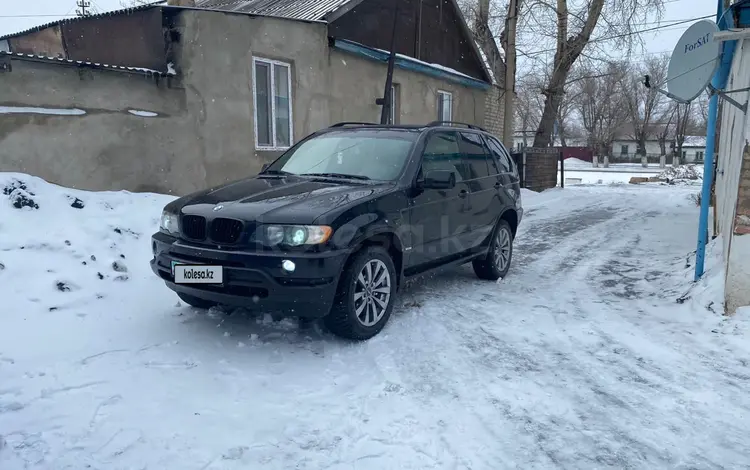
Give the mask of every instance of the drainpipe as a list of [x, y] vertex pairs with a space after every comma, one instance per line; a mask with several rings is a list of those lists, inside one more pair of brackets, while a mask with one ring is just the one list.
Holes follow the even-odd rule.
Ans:
[[[719, 97], [717, 93], [713, 93], [710, 99], [707, 120], [707, 128], [706, 153], [704, 161], [704, 170], [701, 197], [701, 203], [699, 219], [699, 228], [694, 278], [696, 282], [704, 275], [705, 251], [708, 238], [708, 217], [713, 179], [717, 117], [718, 111], [718, 101]], [[720, 65], [712, 80], [712, 87], [717, 90], [724, 90], [726, 86], [730, 72], [734, 51], [735, 41], [722, 43]], [[717, 0], [717, 25], [721, 31], [729, 29], [732, 16], [732, 9], [724, 7], [724, 0]]]

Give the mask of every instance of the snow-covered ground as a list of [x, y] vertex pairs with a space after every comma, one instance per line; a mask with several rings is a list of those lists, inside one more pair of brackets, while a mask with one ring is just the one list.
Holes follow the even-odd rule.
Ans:
[[[578, 184], [627, 184], [632, 177], [650, 178], [665, 174], [675, 177], [685, 176], [692, 174], [700, 178], [703, 174], [703, 167], [699, 165], [683, 165], [676, 167], [669, 165], [663, 169], [652, 165], [645, 169], [641, 165], [629, 164], [614, 164], [607, 168], [601, 167], [593, 168], [589, 162], [571, 158], [565, 160], [564, 177], [568, 186]], [[682, 183], [700, 186], [701, 180], [694, 181], [682, 181]], [[561, 175], [558, 171], [558, 186], [560, 183]]]
[[691, 286], [698, 209], [690, 199], [695, 187], [612, 185], [579, 186], [523, 195], [527, 213], [516, 240], [514, 265], [508, 278], [497, 284], [477, 280], [468, 266], [417, 284], [404, 293], [382, 334], [363, 344], [343, 341], [316, 327], [301, 330], [293, 319], [277, 322], [240, 311], [203, 313], [185, 306], [149, 271], [149, 236], [168, 197], [148, 194], [90, 193], [64, 189], [24, 175], [0, 174], [0, 190], [17, 177], [28, 185], [20, 209], [0, 193], [0, 470], [175, 469], [350, 469], [745, 468], [750, 465], [750, 343], [746, 308], [730, 319], [721, 316], [722, 278], [715, 244], [710, 251], [705, 279]]

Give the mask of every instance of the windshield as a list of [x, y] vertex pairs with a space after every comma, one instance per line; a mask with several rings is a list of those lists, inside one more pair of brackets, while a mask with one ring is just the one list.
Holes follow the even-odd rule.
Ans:
[[413, 145], [419, 134], [411, 131], [365, 129], [354, 131], [332, 131], [307, 140], [294, 149], [288, 152], [270, 166], [265, 172], [279, 172], [300, 175], [321, 174], [342, 176], [346, 175], [361, 179], [368, 179], [390, 181], [397, 179], [406, 163]]

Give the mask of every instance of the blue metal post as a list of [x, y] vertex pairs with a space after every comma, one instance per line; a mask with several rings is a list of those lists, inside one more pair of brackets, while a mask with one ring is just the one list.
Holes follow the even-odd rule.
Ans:
[[[698, 281], [704, 273], [705, 251], [708, 235], [708, 219], [713, 178], [713, 169], [715, 149], [716, 126], [718, 110], [718, 94], [713, 93], [710, 99], [707, 119], [706, 150], [704, 161], [704, 165], [699, 222], [699, 229], [696, 256], [694, 280]], [[712, 80], [712, 86], [720, 91], [725, 85], [732, 59], [724, 56], [728, 52], [722, 43], [721, 49], [723, 52], [720, 65]], [[723, 19], [723, 0], [718, 0], [716, 21], [720, 29], [725, 30], [727, 26]], [[727, 59], [729, 64], [727, 68]]]

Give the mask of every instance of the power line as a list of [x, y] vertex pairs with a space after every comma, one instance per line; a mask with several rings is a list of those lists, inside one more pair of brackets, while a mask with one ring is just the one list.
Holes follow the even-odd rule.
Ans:
[[[616, 35], [591, 39], [587, 44], [597, 43], [631, 36], [654, 31], [661, 30], [678, 29], [672, 27], [679, 25], [703, 19], [713, 18], [716, 15], [707, 15], [704, 16], [687, 19], [667, 25], [663, 25]], [[552, 49], [548, 49], [530, 52], [521, 54], [527, 57], [529, 57], [550, 52], [556, 52], [556, 48]]]

